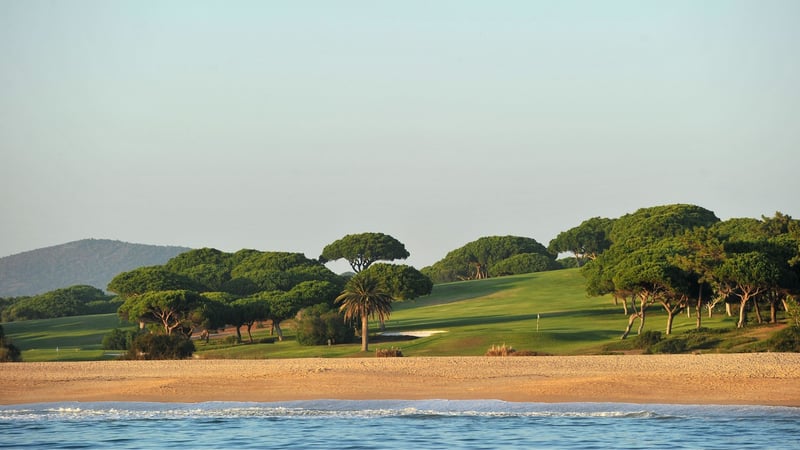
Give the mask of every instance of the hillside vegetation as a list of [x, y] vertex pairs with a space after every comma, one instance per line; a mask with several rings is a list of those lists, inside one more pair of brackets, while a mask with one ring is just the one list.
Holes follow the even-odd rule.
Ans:
[[110, 280], [119, 273], [140, 267], [163, 264], [171, 258], [190, 249], [184, 247], [135, 244], [112, 240], [96, 239], [85, 239], [60, 245], [43, 248], [0, 258], [0, 297], [12, 297], [36, 295], [57, 289], [77, 285], [87, 285], [105, 290]]
[[[564, 270], [436, 285], [432, 294], [413, 301], [395, 303], [386, 331], [392, 333], [427, 331], [443, 331], [426, 337], [380, 337], [376, 323], [371, 323], [375, 349], [399, 347], [405, 356], [482, 355], [493, 345], [503, 345], [540, 354], [599, 354], [613, 352], [642, 352], [635, 339], [619, 340], [627, 321], [621, 306], [614, 305], [611, 296], [588, 297], [585, 292], [585, 280], [577, 269]], [[113, 314], [45, 320], [5, 323], [6, 333], [22, 351], [24, 360], [102, 359], [116, 356], [101, 349], [101, 338], [113, 328], [134, 326], [121, 323]], [[196, 358], [263, 358], [364, 356], [357, 342], [328, 346], [300, 346], [295, 340], [293, 324], [288, 320], [284, 328], [285, 340], [272, 342], [267, 327], [254, 328], [255, 344], [236, 344], [230, 328], [212, 336], [208, 344], [198, 340]], [[686, 350], [709, 352], [762, 350], [767, 338], [784, 326], [766, 325], [736, 330], [736, 319], [724, 316], [724, 308], [720, 308], [711, 319], [703, 320], [709, 337], [702, 348]], [[673, 338], [694, 336], [695, 320], [683, 314], [674, 319]], [[665, 314], [654, 310], [644, 331], [663, 331]]]

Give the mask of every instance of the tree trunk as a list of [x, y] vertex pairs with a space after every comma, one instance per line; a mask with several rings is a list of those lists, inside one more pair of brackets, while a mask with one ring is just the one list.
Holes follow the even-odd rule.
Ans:
[[708, 318], [712, 318], [713, 316], [713, 311], [716, 306], [719, 302], [723, 300], [721, 296], [717, 295], [718, 296], [712, 297], [712, 301], [706, 304], [706, 306], [708, 310]]
[[726, 314], [728, 317], [732, 317], [733, 316], [731, 303], [728, 303], [727, 300], [725, 304], [726, 306]]
[[237, 343], [241, 343], [242, 342], [241, 329], [240, 331], [241, 325], [238, 326], [236, 326]]
[[622, 340], [626, 339], [629, 334], [636, 319], [640, 317], [639, 313], [634, 313], [629, 316], [628, 324], [622, 336], [621, 337]]
[[249, 341], [252, 345], [253, 341], [253, 338], [251, 332], [251, 330], [253, 323], [248, 323], [247, 326], [247, 332], [249, 339]]
[[672, 328], [674, 319], [674, 313], [668, 309], [667, 314], [666, 335], [670, 335], [671, 333]]
[[362, 332], [361, 330], [362, 338], [362, 343], [361, 352], [368, 352], [368, 315], [363, 315], [361, 319], [362, 323]]
[[[673, 306], [666, 300], [661, 300], [660, 302], [667, 314], [666, 335], [670, 335], [672, 330], [675, 315], [679, 313], [681, 308], [683, 307], [683, 301], [680, 303]], [[691, 311], [691, 308], [686, 307], [687, 311]]]
[[272, 322], [279, 341], [283, 341], [283, 336], [282, 331], [280, 327], [280, 322], [273, 320]]
[[746, 305], [749, 298], [750, 297], [744, 296], [743, 296], [740, 302], [739, 315], [739, 320], [737, 324], [737, 328], [743, 328], [745, 324], [746, 320]]
[[[628, 305], [627, 303], [628, 301], [627, 297], [622, 296], [622, 301], [623, 311], [626, 316], [629, 314]], [[616, 295], [614, 297], [615, 303], [616, 306], [619, 302], [618, 303], [618, 298]]]
[[485, 266], [480, 263], [475, 263], [476, 265], [476, 270], [475, 279], [484, 279], [488, 278], [488, 272]]
[[702, 302], [699, 298], [698, 301], [696, 305], [696, 329], [698, 330], [701, 328], [702, 324]]
[[171, 335], [173, 330], [177, 328], [177, 327], [181, 325], [179, 323], [172, 326], [168, 326], [170, 325], [165, 324], [165, 332], [167, 336]]
[[777, 318], [777, 306], [776, 302], [772, 301], [770, 303], [770, 323], [772, 324], [776, 324], [778, 323]]
[[637, 331], [637, 335], [641, 335], [642, 334], [645, 323], [646, 315], [646, 310], [647, 304], [646, 299], [642, 299], [640, 305], [640, 312], [639, 310], [640, 318], [640, 323]]
[[754, 299], [754, 308], [756, 315], [758, 323], [761, 324], [763, 323], [763, 319], [760, 311], [758, 299]]

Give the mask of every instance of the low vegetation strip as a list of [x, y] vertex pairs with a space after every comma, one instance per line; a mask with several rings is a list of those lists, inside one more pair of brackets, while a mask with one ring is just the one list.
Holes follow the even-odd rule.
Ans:
[[[615, 305], [611, 296], [589, 297], [585, 294], [585, 282], [578, 269], [565, 270], [482, 280], [436, 285], [431, 295], [401, 303], [386, 323], [386, 334], [403, 334], [428, 330], [445, 331], [402, 342], [402, 354], [407, 357], [464, 355], [481, 357], [493, 346], [506, 345], [517, 350], [539, 354], [565, 355], [654, 352], [658, 347], [637, 346], [637, 339], [619, 340], [627, 321], [621, 306]], [[24, 361], [95, 359], [113, 358], [100, 347], [103, 337], [114, 329], [133, 329], [134, 325], [122, 323], [115, 314], [4, 323], [6, 333], [21, 350]], [[332, 345], [300, 346], [296, 339], [293, 321], [287, 321], [284, 341], [271, 340], [269, 327], [254, 325], [253, 330], [254, 343], [239, 344], [229, 339], [231, 329], [210, 337], [209, 341], [196, 341], [197, 358], [235, 358], [239, 359], [371, 356], [360, 352], [358, 343], [336, 343]], [[694, 319], [684, 314], [676, 316], [671, 339], [682, 338], [699, 348], [685, 347], [685, 352], [731, 352], [767, 350], [766, 342], [786, 325], [754, 326], [736, 330], [736, 317], [726, 317], [724, 307], [719, 307], [712, 318], [704, 320], [704, 339], [696, 335]], [[661, 341], [666, 340], [658, 312], [654, 310], [645, 331], [662, 332]], [[465, 295], [464, 285], [488, 292], [480, 296], [458, 300], [459, 296]], [[371, 322], [371, 332], [376, 334], [376, 344], [380, 345], [378, 322]], [[675, 345], [661, 344], [661, 348], [670, 349]]]

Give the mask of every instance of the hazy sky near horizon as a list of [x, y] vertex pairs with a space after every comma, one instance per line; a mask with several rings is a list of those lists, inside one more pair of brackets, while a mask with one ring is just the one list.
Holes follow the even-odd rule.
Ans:
[[91, 237], [160, 245], [293, 251], [316, 257], [327, 244], [347, 234], [377, 230], [402, 240], [412, 255], [407, 262], [421, 268], [480, 236], [511, 234], [532, 237], [545, 245], [558, 234], [593, 216], [618, 217], [641, 207], [688, 202], [713, 210], [721, 218], [771, 216], [776, 210], [799, 218], [800, 117], [800, 2], [794, 1], [359, 1], [76, 1], [0, 0], [0, 256]]

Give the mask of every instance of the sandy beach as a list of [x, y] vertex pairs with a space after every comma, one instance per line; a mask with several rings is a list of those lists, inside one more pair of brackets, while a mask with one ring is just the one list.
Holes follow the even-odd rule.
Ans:
[[800, 406], [800, 354], [763, 353], [755, 354], [655, 355], [593, 356], [384, 358], [237, 360], [131, 361], [11, 363], [1, 365], [0, 404], [72, 401], [143, 401], [166, 402], [239, 401], [269, 402], [274, 401], [319, 399], [492, 399], [526, 402], [596, 402], [775, 405]]

